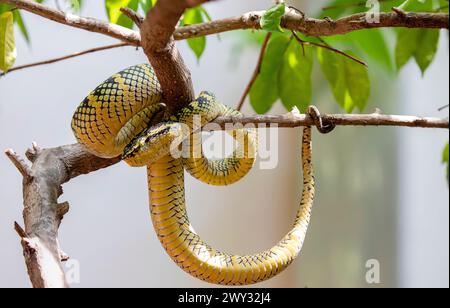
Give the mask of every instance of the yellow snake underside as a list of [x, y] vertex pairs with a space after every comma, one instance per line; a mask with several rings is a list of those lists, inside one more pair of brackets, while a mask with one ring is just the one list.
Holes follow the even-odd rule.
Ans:
[[[101, 157], [109, 158], [121, 155], [127, 163], [133, 166], [147, 166], [151, 214], [154, 227], [162, 246], [177, 265], [193, 276], [211, 283], [226, 285], [247, 285], [264, 281], [283, 271], [298, 255], [302, 247], [309, 223], [315, 191], [314, 179], [311, 158], [311, 128], [304, 128], [302, 147], [303, 176], [304, 180], [303, 192], [293, 228], [276, 246], [264, 252], [245, 256], [232, 255], [221, 252], [206, 244], [195, 232], [189, 221], [185, 201], [184, 170], [202, 182], [212, 185], [228, 185], [236, 182], [245, 176], [253, 167], [257, 149], [257, 135], [255, 130], [242, 128], [229, 133], [241, 143], [231, 157], [220, 160], [210, 160], [203, 156], [201, 135], [196, 131], [219, 116], [240, 115], [240, 113], [219, 103], [211, 93], [204, 92], [193, 102], [176, 115], [160, 119], [164, 108], [160, 86], [152, 68], [148, 65], [144, 64], [131, 67], [114, 75], [97, 87], [78, 107], [72, 121], [72, 127], [77, 140], [91, 152]], [[178, 148], [186, 148], [181, 156], [172, 155]], [[195, 125], [195, 116], [201, 119], [199, 125]]]

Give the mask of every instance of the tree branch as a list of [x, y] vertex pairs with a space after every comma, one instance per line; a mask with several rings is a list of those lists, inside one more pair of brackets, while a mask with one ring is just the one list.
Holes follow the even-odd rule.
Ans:
[[[445, 13], [408, 13], [404, 16], [395, 12], [385, 13], [379, 13], [379, 23], [371, 23], [366, 20], [366, 14], [362, 13], [351, 15], [334, 21], [327, 19], [317, 19], [302, 16], [294, 10], [290, 10], [282, 19], [282, 26], [287, 29], [300, 32], [309, 36], [327, 36], [340, 35], [359, 30], [366, 29], [392, 27], [449, 29], [449, 15]], [[2, 2], [66, 25], [109, 36], [120, 40], [131, 45], [141, 46], [140, 37], [138, 32], [131, 30], [93, 18], [83, 17], [65, 13], [29, 0], [0, 0]], [[255, 11], [241, 15], [209, 22], [174, 29], [178, 21], [174, 23], [172, 18], [166, 23], [171, 25], [171, 35], [167, 36], [167, 32], [161, 35], [165, 42], [173, 34], [174, 40], [182, 40], [236, 30], [249, 29], [260, 29], [260, 19], [265, 11]], [[185, 2], [181, 0], [175, 0], [171, 2], [173, 9], [169, 8], [169, 15], [175, 16], [180, 14], [180, 7], [188, 8], [190, 3], [199, 3], [206, 2], [206, 0]], [[149, 23], [159, 23], [154, 21]]]
[[15, 228], [21, 238], [25, 260], [32, 285], [36, 288], [63, 287], [68, 287], [61, 261], [68, 258], [61, 253], [57, 239], [59, 226], [63, 215], [67, 212], [69, 207], [67, 202], [59, 203], [58, 199], [62, 192], [61, 185], [80, 175], [89, 173], [112, 165], [119, 162], [119, 158], [107, 160], [96, 157], [88, 153], [78, 144], [43, 150], [39, 148], [34, 144], [32, 148], [27, 151], [27, 156], [33, 163], [31, 167], [17, 154], [8, 149], [6, 153], [23, 176], [23, 191], [24, 205], [23, 216], [25, 224], [25, 231], [16, 223]]
[[98, 52], [111, 49], [123, 47], [130, 46], [129, 44], [125, 43], [118, 43], [120, 44], [116, 44], [110, 45], [94, 48], [79, 52], [64, 56], [46, 60], [27, 64], [18, 66], [12, 68], [6, 73], [0, 73], [0, 77], [4, 76], [13, 72], [16, 71], [29, 68], [34, 67], [51, 64], [66, 60], [85, 55], [92, 53]]
[[138, 32], [117, 25], [108, 23], [94, 18], [86, 17], [82, 17], [68, 13], [28, 0], [0, 0], [0, 3], [5, 3], [18, 8], [65, 25], [81, 29], [106, 35], [120, 40], [131, 45], [140, 46], [140, 37]]
[[[376, 112], [371, 114], [325, 114], [321, 116], [322, 120], [325, 125], [330, 124], [338, 126], [393, 126], [404, 127], [427, 128], [432, 128], [449, 129], [449, 120], [447, 119], [424, 117], [393, 115], [384, 115]], [[314, 121], [309, 115], [292, 112], [284, 115], [262, 115], [235, 117], [221, 117], [212, 122], [213, 125], [207, 127], [206, 131], [223, 130], [232, 130], [234, 125], [250, 125], [248, 124], [268, 126], [283, 128], [291, 128], [305, 126], [316, 126]]]
[[[319, 19], [304, 17], [292, 10], [284, 16], [281, 23], [282, 27], [291, 30], [300, 32], [308, 36], [330, 36], [346, 34], [358, 30], [378, 28], [396, 28], [400, 27], [413, 28], [426, 28], [449, 29], [449, 15], [444, 13], [409, 13], [405, 16], [401, 16], [395, 12], [391, 13], [379, 13], [380, 22], [376, 23], [367, 22], [365, 13], [356, 14], [333, 21], [328, 19]], [[175, 34], [175, 39], [179, 40], [221, 33], [235, 30], [250, 29], [260, 29], [260, 20], [265, 11], [256, 11], [237, 16], [218, 20], [202, 24], [194, 25], [178, 28]]]
[[148, 13], [140, 28], [141, 35], [142, 39], [141, 44], [150, 62], [154, 69], [160, 83], [163, 95], [163, 100], [168, 107], [168, 112], [173, 113], [185, 106], [195, 98], [194, 90], [190, 72], [186, 66], [174, 42], [173, 36], [176, 26], [185, 10], [189, 6], [187, 0], [160, 0], [155, 5]]

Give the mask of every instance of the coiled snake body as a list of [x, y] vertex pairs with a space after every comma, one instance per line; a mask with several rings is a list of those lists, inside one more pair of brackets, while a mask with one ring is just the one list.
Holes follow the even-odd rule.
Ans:
[[[231, 157], [221, 160], [210, 160], [204, 157], [201, 148], [201, 135], [191, 132], [200, 127], [194, 127], [195, 116], [201, 116], [200, 126], [207, 124], [219, 116], [236, 115], [240, 113], [219, 103], [212, 94], [204, 92], [193, 102], [174, 116], [166, 117], [156, 125], [150, 126], [164, 109], [160, 86], [151, 66], [143, 64], [131, 67], [114, 75], [97, 87], [81, 104], [77, 109], [72, 120], [72, 128], [78, 141], [94, 154], [106, 158], [122, 156], [126, 162], [132, 166], [147, 166], [152, 221], [158, 237], [164, 248], [176, 264], [191, 275], [207, 282], [226, 285], [248, 285], [266, 280], [280, 273], [298, 256], [304, 241], [309, 222], [315, 191], [311, 157], [311, 128], [304, 128], [302, 148], [303, 176], [304, 181], [302, 198], [292, 230], [274, 247], [264, 252], [246, 256], [231, 255], [221, 252], [206, 244], [195, 232], [189, 221], [185, 204], [184, 169], [199, 180], [212, 185], [229, 185], [244, 177], [252, 167], [255, 160], [257, 144], [257, 135], [254, 129], [238, 129], [230, 133], [233, 137], [240, 141], [240, 145]], [[179, 144], [188, 139], [187, 154], [177, 159], [172, 154]], [[188, 134], [183, 125], [191, 130]]]

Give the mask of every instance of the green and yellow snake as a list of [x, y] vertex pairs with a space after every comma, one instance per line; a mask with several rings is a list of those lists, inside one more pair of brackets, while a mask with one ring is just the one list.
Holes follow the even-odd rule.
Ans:
[[[247, 285], [264, 281], [280, 273], [298, 256], [302, 247], [309, 223], [315, 191], [315, 186], [311, 158], [311, 127], [304, 128], [302, 147], [303, 176], [304, 181], [302, 198], [293, 228], [276, 246], [264, 252], [252, 255], [244, 256], [225, 254], [206, 244], [195, 232], [189, 221], [185, 201], [184, 170], [202, 182], [213, 185], [229, 185], [244, 177], [254, 165], [257, 148], [257, 135], [254, 129], [238, 129], [230, 133], [242, 143], [231, 157], [221, 160], [210, 160], [204, 157], [201, 148], [201, 135], [195, 132], [195, 116], [201, 116], [200, 126], [204, 126], [219, 116], [240, 115], [240, 113], [219, 103], [211, 93], [204, 92], [193, 102], [174, 116], [167, 116], [155, 126], [150, 125], [164, 109], [160, 85], [151, 66], [144, 64], [128, 68], [112, 76], [96, 88], [77, 108], [72, 121], [72, 128], [79, 143], [83, 144], [89, 151], [101, 157], [110, 158], [121, 155], [130, 166], [147, 166], [151, 214], [154, 227], [162, 246], [177, 265], [193, 276], [211, 283], [226, 285]], [[188, 154], [177, 158], [172, 154], [174, 150], [179, 149], [181, 143], [187, 141]], [[191, 132], [186, 132], [185, 126], [189, 128]]]

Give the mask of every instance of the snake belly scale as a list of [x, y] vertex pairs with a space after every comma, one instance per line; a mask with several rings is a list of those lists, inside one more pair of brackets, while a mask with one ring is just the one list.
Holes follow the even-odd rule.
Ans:
[[[107, 158], [121, 156], [131, 166], [147, 166], [151, 216], [155, 231], [163, 247], [175, 263], [186, 272], [197, 278], [207, 282], [224, 285], [248, 285], [264, 281], [278, 274], [290, 265], [301, 251], [309, 223], [315, 192], [315, 184], [312, 165], [311, 142], [311, 128], [305, 127], [303, 134], [302, 149], [303, 191], [293, 228], [279, 243], [267, 251], [251, 255], [241, 256], [224, 253], [206, 244], [194, 230], [189, 220], [185, 200], [185, 170], [198, 180], [211, 185], [228, 185], [236, 182], [245, 176], [253, 167], [257, 149], [257, 132], [253, 129], [241, 128], [228, 132], [239, 142], [239, 146], [231, 157], [220, 160], [211, 160], [205, 157], [201, 148], [202, 138], [194, 124], [196, 116], [200, 116], [200, 128], [220, 116], [232, 115], [237, 116], [241, 113], [219, 103], [211, 93], [202, 92], [197, 99], [173, 116], [165, 116], [155, 124], [155, 120], [164, 112], [161, 89], [153, 69], [147, 63], [128, 68], [112, 76], [96, 88], [78, 107], [72, 120], [72, 128], [79, 143], [83, 144], [87, 150], [98, 156]], [[184, 154], [179, 157], [172, 156], [172, 149], [181, 147], [180, 144], [187, 144]], [[182, 126], [190, 128], [189, 134]]]

